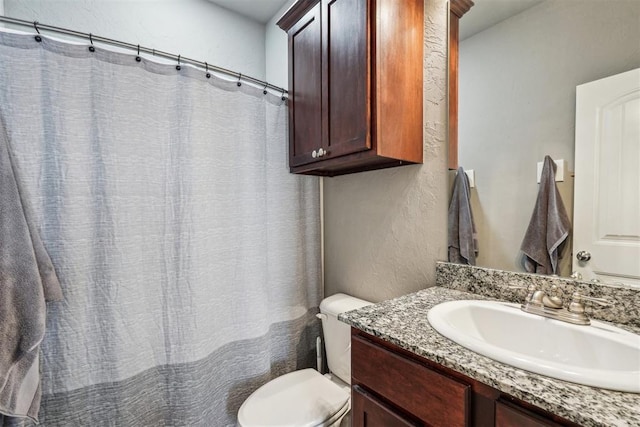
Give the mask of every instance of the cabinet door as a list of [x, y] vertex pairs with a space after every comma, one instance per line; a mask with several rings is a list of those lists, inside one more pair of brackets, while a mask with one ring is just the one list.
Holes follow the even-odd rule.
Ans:
[[369, 71], [371, 66], [369, 25], [370, 5], [368, 0], [322, 0], [323, 51], [323, 116], [325, 120], [323, 124], [323, 141], [328, 152], [325, 156], [329, 158], [371, 149], [371, 133], [369, 132], [371, 120], [370, 90], [371, 84]]
[[322, 56], [321, 23], [320, 16], [321, 6], [319, 2], [297, 22], [289, 31], [289, 87], [291, 95], [289, 113], [289, 165], [293, 167], [309, 163], [315, 160], [311, 153], [322, 146]]
[[411, 427], [419, 425], [406, 419], [392, 410], [364, 391], [359, 386], [354, 386], [352, 393], [352, 427]]

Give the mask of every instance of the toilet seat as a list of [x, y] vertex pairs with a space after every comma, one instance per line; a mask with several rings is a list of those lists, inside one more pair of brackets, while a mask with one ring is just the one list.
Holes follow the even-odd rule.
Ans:
[[331, 425], [342, 417], [349, 409], [349, 391], [342, 388], [313, 369], [304, 369], [281, 376], [269, 382], [258, 389], [245, 400], [238, 413], [238, 422], [240, 427], [318, 427]]

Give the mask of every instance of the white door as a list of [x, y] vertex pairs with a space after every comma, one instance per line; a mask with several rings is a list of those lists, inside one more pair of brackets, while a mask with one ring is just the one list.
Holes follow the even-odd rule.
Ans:
[[576, 104], [575, 179], [573, 260], [573, 270], [581, 273], [585, 280], [598, 279], [604, 282], [621, 282], [640, 286], [640, 68], [578, 86]]

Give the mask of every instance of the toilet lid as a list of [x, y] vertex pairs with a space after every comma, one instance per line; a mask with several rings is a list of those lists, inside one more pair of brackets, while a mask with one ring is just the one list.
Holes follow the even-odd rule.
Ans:
[[289, 427], [310, 427], [320, 425], [345, 408], [348, 404], [350, 395], [349, 391], [342, 388], [313, 369], [305, 369], [281, 376], [265, 384], [248, 397], [241, 407], [238, 413], [238, 421], [241, 427]]

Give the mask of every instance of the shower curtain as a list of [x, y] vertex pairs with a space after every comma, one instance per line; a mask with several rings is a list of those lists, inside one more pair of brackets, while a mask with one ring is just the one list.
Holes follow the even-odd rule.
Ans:
[[279, 374], [313, 365], [319, 326], [315, 316], [321, 295], [318, 179], [288, 174], [286, 164], [287, 107], [279, 96], [214, 76], [208, 79], [202, 70], [165, 64], [96, 46], [94, 53], [84, 45], [43, 37], [40, 43], [31, 35], [0, 31], [0, 118], [7, 128], [11, 153], [16, 165], [19, 183], [34, 208], [35, 221], [62, 284], [65, 301], [48, 305], [46, 334], [42, 347], [42, 402], [39, 421], [46, 426], [234, 426], [239, 405], [256, 388]]

